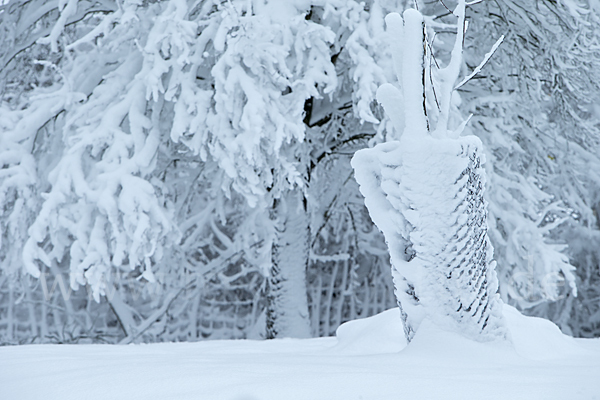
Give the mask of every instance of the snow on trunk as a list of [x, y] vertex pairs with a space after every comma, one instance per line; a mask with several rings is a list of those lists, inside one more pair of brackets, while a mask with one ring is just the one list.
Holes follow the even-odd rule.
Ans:
[[480, 140], [472, 135], [455, 139], [435, 139], [427, 136], [411, 143], [400, 142], [402, 166], [398, 172], [399, 199], [402, 203], [402, 215], [412, 228], [408, 237], [415, 255], [409, 263], [399, 265], [399, 273], [414, 283], [416, 296], [428, 315], [438, 323], [474, 338], [503, 335], [501, 304], [496, 293], [498, 286], [492, 258], [493, 252], [487, 233], [487, 206], [484, 200], [485, 175], [482, 165], [483, 159]]
[[[490, 340], [507, 335], [501, 312], [501, 302], [497, 293], [498, 284], [494, 269], [493, 252], [487, 233], [487, 206], [484, 200], [485, 175], [482, 165], [484, 161], [481, 141], [475, 136], [458, 137], [455, 133], [447, 133], [448, 109], [453, 86], [459, 71], [457, 57], [461, 57], [463, 49], [453, 51], [453, 58], [446, 69], [441, 71], [443, 109], [434, 134], [429, 131], [424, 99], [423, 64], [424, 51], [423, 18], [415, 9], [404, 12], [404, 27], [398, 26], [403, 21], [397, 14], [389, 16], [386, 20], [392, 32], [403, 30], [404, 44], [401, 75], [402, 91], [388, 83], [378, 93], [378, 98], [389, 115], [404, 113], [405, 126], [394, 126], [399, 131], [403, 131], [400, 141], [392, 141], [357, 152], [352, 161], [361, 192], [365, 197], [365, 203], [374, 222], [384, 234], [390, 253], [397, 299], [400, 307], [406, 338], [410, 341], [424, 318], [428, 318], [443, 327], [477, 340]], [[455, 14], [458, 19], [456, 40], [462, 47], [462, 33], [464, 21], [464, 1], [460, 1]], [[403, 120], [391, 116], [392, 123]]]
[[268, 280], [267, 309], [267, 338], [284, 337], [306, 338], [311, 336], [308, 307], [306, 281], [306, 272], [308, 259], [310, 234], [307, 213], [302, 203], [303, 197], [300, 189], [285, 191], [279, 199], [275, 200], [271, 215], [275, 228], [275, 236], [272, 248], [272, 264]]

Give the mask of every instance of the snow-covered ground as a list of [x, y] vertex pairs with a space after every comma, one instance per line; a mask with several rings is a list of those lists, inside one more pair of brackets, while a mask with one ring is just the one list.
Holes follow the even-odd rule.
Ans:
[[211, 341], [207, 342], [117, 346], [105, 345], [33, 345], [0, 348], [0, 400], [50, 399], [115, 399], [290, 400], [411, 399], [600, 399], [600, 339], [573, 339], [563, 335], [548, 321], [523, 316], [509, 306], [503, 307], [514, 345], [476, 343], [442, 330], [425, 320], [411, 344], [405, 347], [398, 310], [394, 309], [365, 320], [353, 321], [340, 327], [337, 338], [303, 339], [286, 339], [266, 341]]

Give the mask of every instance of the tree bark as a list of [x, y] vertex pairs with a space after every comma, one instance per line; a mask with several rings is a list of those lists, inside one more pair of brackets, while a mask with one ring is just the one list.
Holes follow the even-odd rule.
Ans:
[[271, 218], [275, 228], [275, 236], [272, 248], [271, 259], [272, 263], [267, 285], [267, 303], [266, 320], [267, 338], [291, 337], [304, 338], [311, 336], [307, 297], [306, 276], [309, 254], [310, 229], [304, 197], [301, 190], [290, 190], [283, 193], [281, 198], [275, 200], [271, 212]]

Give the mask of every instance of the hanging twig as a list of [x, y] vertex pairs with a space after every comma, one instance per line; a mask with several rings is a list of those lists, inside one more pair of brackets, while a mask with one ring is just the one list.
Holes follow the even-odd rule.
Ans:
[[452, 10], [447, 7], [443, 0], [439, 0], [439, 2], [445, 7], [443, 8], [447, 8], [445, 9], [452, 14], [453, 12]]

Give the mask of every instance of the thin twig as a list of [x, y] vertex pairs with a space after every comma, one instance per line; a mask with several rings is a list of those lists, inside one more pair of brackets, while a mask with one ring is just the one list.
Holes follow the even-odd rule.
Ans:
[[448, 11], [452, 14], [454, 12], [446, 6], [443, 0], [439, 0], [439, 1], [444, 7]]
[[471, 80], [474, 76], [478, 74], [487, 63], [496, 51], [497, 49], [503, 41], [505, 36], [503, 34], [496, 42], [492, 47], [490, 51], [486, 54], [483, 60], [473, 71], [473, 72], [463, 79], [459, 84], [455, 86], [454, 90], [457, 90]]

